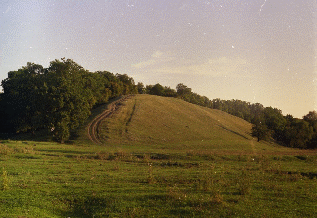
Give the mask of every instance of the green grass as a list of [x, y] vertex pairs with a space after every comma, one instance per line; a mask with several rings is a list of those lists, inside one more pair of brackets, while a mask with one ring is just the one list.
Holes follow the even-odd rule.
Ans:
[[271, 156], [251, 155], [219, 155], [207, 152], [187, 153], [180, 152], [150, 153], [132, 153], [114, 149], [110, 151], [106, 147], [66, 145], [40, 142], [35, 142], [3, 141], [1, 145], [0, 161], [2, 166], [0, 200], [0, 217], [161, 217], [277, 217], [313, 217], [317, 210], [316, 203], [317, 195], [316, 170], [317, 156], [308, 155], [304, 158], [293, 155], [284, 156], [278, 155]]
[[[250, 124], [222, 112], [203, 108], [174, 99], [145, 96], [139, 96], [127, 101], [125, 106], [103, 125], [108, 132], [103, 132], [105, 145], [101, 146], [89, 143], [82, 134], [73, 144], [60, 144], [49, 142], [0, 140], [0, 217], [314, 217], [317, 212], [316, 200], [317, 196], [317, 156], [315, 151], [307, 151], [284, 148], [270, 143], [258, 143], [249, 136]], [[153, 109], [153, 113], [145, 111], [142, 101], [150, 107], [151, 103], [157, 106], [167, 104], [170, 112], [170, 120], [165, 119], [168, 113]], [[156, 123], [158, 129], [146, 128]], [[207, 123], [197, 121], [198, 116]], [[196, 133], [187, 131], [187, 126]], [[172, 119], [182, 115], [183, 119]], [[205, 127], [199, 133], [199, 126]], [[185, 134], [175, 134], [182, 130]], [[175, 129], [165, 128], [164, 124]], [[218, 125], [226, 126], [227, 130]], [[159, 113], [160, 118], [154, 116]], [[160, 138], [166, 136], [165, 141]]]

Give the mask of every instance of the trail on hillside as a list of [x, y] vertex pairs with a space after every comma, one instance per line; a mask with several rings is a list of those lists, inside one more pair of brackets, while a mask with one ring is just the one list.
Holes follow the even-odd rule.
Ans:
[[255, 155], [256, 157], [257, 153], [254, 143], [254, 139], [253, 137], [250, 141], [251, 147], [254, 155]]
[[122, 102], [126, 100], [131, 98], [134, 95], [125, 95], [127, 96], [122, 96], [121, 98], [109, 104], [107, 110], [104, 111], [93, 119], [88, 125], [87, 128], [87, 134], [90, 140], [95, 143], [98, 144], [102, 144], [101, 140], [99, 136], [99, 128], [102, 121], [106, 118], [110, 116], [119, 109], [122, 104]]

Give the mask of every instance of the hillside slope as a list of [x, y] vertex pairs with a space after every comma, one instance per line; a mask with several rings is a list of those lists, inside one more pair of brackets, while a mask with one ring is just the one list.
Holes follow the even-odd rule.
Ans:
[[119, 109], [101, 122], [98, 131], [99, 138], [102, 144], [112, 146], [127, 146], [136, 148], [136, 145], [149, 148], [161, 148], [195, 150], [200, 149], [212, 149], [248, 151], [250, 153], [256, 153], [258, 149], [264, 150], [273, 147], [278, 148], [267, 143], [258, 143], [250, 136], [251, 128], [251, 124], [239, 118], [218, 110], [211, 109], [188, 103], [179, 99], [162, 97], [149, 95], [137, 95], [125, 101], [124, 101]]

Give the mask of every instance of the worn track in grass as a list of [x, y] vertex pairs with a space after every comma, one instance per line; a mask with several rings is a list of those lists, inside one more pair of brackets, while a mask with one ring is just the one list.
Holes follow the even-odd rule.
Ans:
[[99, 136], [99, 128], [102, 121], [103, 120], [111, 115], [116, 111], [119, 109], [122, 104], [122, 102], [126, 100], [131, 98], [134, 95], [125, 95], [127, 96], [123, 96], [119, 99], [109, 104], [107, 110], [104, 111], [93, 119], [88, 125], [87, 128], [87, 132], [89, 139], [93, 142], [97, 144], [102, 144], [102, 142]]

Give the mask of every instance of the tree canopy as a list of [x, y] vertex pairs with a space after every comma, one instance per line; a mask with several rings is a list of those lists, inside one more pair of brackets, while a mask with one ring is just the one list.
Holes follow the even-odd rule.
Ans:
[[8, 131], [19, 133], [20, 132], [33, 132], [40, 129], [46, 129], [53, 135], [56, 140], [63, 142], [70, 137], [70, 130], [75, 129], [89, 117], [91, 109], [96, 105], [108, 102], [109, 99], [125, 94], [136, 93], [137, 89], [132, 78], [119, 74], [115, 75], [109, 72], [100, 72], [92, 73], [82, 67], [70, 59], [64, 59], [59, 60], [55, 60], [51, 62], [49, 67], [45, 69], [40, 65], [30, 63], [18, 70], [9, 72], [8, 77], [1, 83], [4, 92], [1, 95], [1, 109], [5, 115], [5, 123]]

